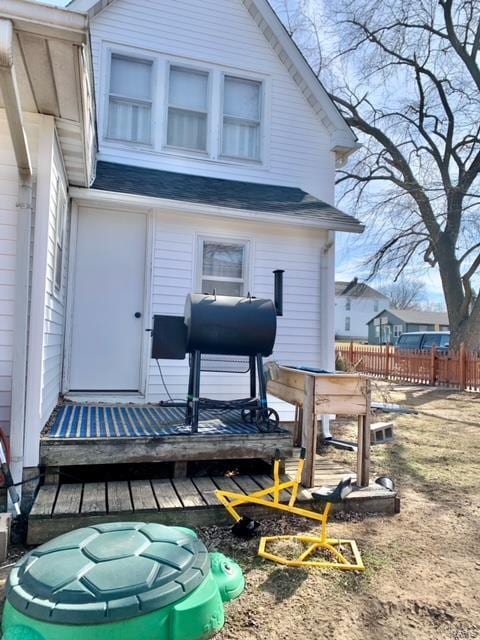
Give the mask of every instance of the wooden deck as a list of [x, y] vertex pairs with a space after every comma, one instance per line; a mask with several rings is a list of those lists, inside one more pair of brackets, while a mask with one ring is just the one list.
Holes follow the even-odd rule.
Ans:
[[[265, 475], [256, 475], [205, 477], [122, 481], [78, 484], [44, 485], [39, 491], [29, 516], [28, 535], [28, 544], [40, 544], [62, 533], [84, 526], [101, 522], [118, 521], [146, 521], [195, 527], [211, 525], [228, 525], [231, 520], [225, 509], [219, 503], [215, 495], [216, 489], [239, 491], [246, 494], [272, 485], [271, 476]], [[395, 513], [395, 494], [375, 485], [369, 487], [357, 488], [347, 499], [343, 508], [350, 511]], [[318, 456], [315, 463], [316, 487], [325, 484], [335, 485], [344, 475], [355, 475], [322, 456]], [[272, 516], [274, 512], [264, 507], [250, 505], [245, 508], [245, 512], [257, 518]], [[292, 459], [286, 462], [286, 476], [291, 477], [296, 468], [296, 461]], [[308, 503], [312, 495], [304, 488], [299, 495], [299, 500]], [[288, 502], [289, 492], [283, 492], [283, 500]]]

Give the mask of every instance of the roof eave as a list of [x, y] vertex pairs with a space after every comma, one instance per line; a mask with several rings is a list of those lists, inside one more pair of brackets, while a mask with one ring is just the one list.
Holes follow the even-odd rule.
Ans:
[[272, 223], [289, 225], [333, 231], [339, 231], [353, 233], [363, 233], [365, 226], [357, 222], [344, 222], [330, 223], [297, 214], [288, 215], [262, 211], [253, 211], [244, 209], [227, 207], [216, 205], [133, 194], [127, 194], [113, 191], [72, 187], [70, 191], [71, 198], [101, 204], [111, 203], [116, 205], [133, 206], [146, 209], [155, 209], [187, 214], [208, 215], [231, 218], [254, 220]]

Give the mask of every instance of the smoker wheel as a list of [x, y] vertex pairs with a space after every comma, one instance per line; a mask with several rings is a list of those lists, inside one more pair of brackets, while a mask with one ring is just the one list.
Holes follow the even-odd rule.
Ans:
[[258, 428], [260, 432], [266, 433], [275, 431], [279, 424], [279, 415], [273, 408], [267, 408], [263, 409], [256, 410], [256, 417], [255, 421]]

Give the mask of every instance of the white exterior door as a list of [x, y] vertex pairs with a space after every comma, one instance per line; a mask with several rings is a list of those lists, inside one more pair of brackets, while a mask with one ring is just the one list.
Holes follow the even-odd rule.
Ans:
[[147, 223], [146, 214], [122, 213], [85, 209], [79, 209], [75, 261], [73, 265], [73, 295], [69, 387], [71, 391], [107, 391], [138, 392], [140, 388], [144, 319], [145, 272]]

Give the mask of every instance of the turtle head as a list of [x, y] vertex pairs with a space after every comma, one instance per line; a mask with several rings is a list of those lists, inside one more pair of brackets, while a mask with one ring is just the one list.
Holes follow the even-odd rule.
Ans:
[[245, 587], [245, 580], [241, 568], [237, 563], [220, 553], [211, 553], [210, 556], [212, 574], [216, 582], [223, 602], [227, 602], [239, 596], [243, 591]]
[[2, 640], [45, 640], [43, 636], [35, 630], [29, 627], [22, 625], [14, 625], [7, 629], [2, 637]]

